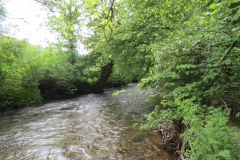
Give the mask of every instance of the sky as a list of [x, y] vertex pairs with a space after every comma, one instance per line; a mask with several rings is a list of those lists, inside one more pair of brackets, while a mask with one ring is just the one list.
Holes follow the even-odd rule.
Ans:
[[47, 27], [41, 26], [41, 23], [43, 23], [46, 16], [43, 11], [42, 13], [41, 10], [41, 5], [37, 3], [33, 0], [9, 0], [6, 4], [7, 16], [8, 18], [3, 23], [4, 28], [8, 33], [8, 35], [15, 37], [19, 39], [27, 39], [31, 44], [38, 45], [47, 46], [47, 41], [54, 42], [55, 39], [53, 35], [48, 31]]
[[[8, 0], [8, 1], [5, 6], [5, 7], [7, 11], [7, 17], [3, 24], [4, 29], [6, 30], [8, 35], [14, 37], [18, 39], [24, 39], [28, 40], [31, 44], [36, 45], [40, 45], [44, 47], [48, 46], [49, 41], [50, 42], [56, 42], [56, 36], [48, 30], [46, 26], [44, 26], [44, 20], [45, 22], [47, 16], [45, 10], [41, 10], [43, 9], [41, 5], [33, 0]], [[88, 53], [83, 44], [78, 44], [78, 45], [77, 49], [79, 54], [86, 54]]]
[[15, 37], [19, 39], [27, 39], [31, 44], [38, 45], [47, 46], [48, 42], [54, 42], [55, 39], [53, 35], [48, 31], [47, 27], [41, 25], [44, 21], [45, 18], [46, 20], [46, 16], [44, 12], [41, 12], [41, 5], [37, 3], [33, 0], [9, 0], [6, 4], [5, 8], [6, 8], [8, 18], [3, 23], [4, 28], [6, 29], [9, 35]]

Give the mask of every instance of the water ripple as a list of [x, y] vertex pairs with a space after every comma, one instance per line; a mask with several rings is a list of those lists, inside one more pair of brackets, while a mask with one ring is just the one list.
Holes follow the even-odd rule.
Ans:
[[[32, 107], [26, 108], [10, 113], [5, 113], [0, 116], [0, 159], [8, 160], [21, 159], [27, 160], [35, 159], [42, 160], [40, 159], [77, 160], [104, 160], [124, 159], [135, 160], [143, 158], [151, 160], [152, 159], [166, 160], [172, 158], [168, 153], [160, 149], [158, 145], [159, 136], [151, 132], [140, 132], [136, 129], [131, 127], [133, 123], [142, 121], [143, 115], [147, 110], [151, 110], [155, 106], [154, 102], [148, 103], [144, 102], [147, 92], [141, 92], [136, 89], [136, 85], [131, 84], [125, 87], [127, 93], [118, 97], [112, 97], [112, 93], [116, 92], [118, 89], [107, 90], [104, 94], [90, 94], [71, 99], [50, 102], [39, 107]], [[127, 96], [131, 93], [131, 97]]]

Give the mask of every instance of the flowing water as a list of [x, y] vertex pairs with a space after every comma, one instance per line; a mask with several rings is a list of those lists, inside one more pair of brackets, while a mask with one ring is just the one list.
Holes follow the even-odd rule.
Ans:
[[[152, 110], [155, 102], [143, 102], [147, 95], [145, 91], [138, 91], [135, 84], [130, 84], [123, 88], [106, 90], [103, 94], [92, 94], [80, 96], [76, 98], [66, 100], [54, 101], [38, 107], [31, 107], [8, 113], [0, 114], [0, 160], [29, 160], [33, 159], [40, 160], [44, 160], [48, 159], [53, 160], [140, 160], [170, 160], [174, 157], [158, 147], [159, 137], [156, 133], [150, 132], [140, 132], [137, 128], [133, 128], [132, 124], [136, 122], [144, 122], [143, 114]], [[124, 88], [128, 91], [118, 97], [112, 97], [113, 93]]]

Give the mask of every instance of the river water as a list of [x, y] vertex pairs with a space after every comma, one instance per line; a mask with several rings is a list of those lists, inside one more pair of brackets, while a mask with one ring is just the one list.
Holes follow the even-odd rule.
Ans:
[[[53, 101], [38, 107], [30, 107], [9, 113], [0, 114], [0, 159], [3, 160], [36, 160], [117, 160], [170, 160], [175, 159], [169, 153], [159, 148], [158, 142], [160, 141], [159, 136], [153, 132], [140, 131], [136, 128], [131, 127], [134, 122], [144, 122], [144, 114], [150, 112], [154, 106], [154, 101], [148, 102], [144, 102], [147, 95], [146, 91], [138, 91], [135, 84], [130, 84], [122, 88], [106, 90], [103, 94], [89, 94], [66, 100]], [[121, 89], [128, 91], [117, 97], [113, 97], [112, 94]]]

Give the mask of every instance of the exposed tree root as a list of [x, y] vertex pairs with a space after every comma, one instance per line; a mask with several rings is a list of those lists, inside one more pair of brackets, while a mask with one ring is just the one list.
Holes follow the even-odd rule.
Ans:
[[184, 157], [183, 153], [181, 151], [185, 148], [185, 144], [182, 143], [182, 139], [180, 135], [181, 132], [182, 134], [182, 129], [181, 125], [178, 125], [181, 123], [172, 123], [171, 125], [167, 127], [163, 125], [158, 129], [153, 132], [158, 132], [161, 138], [160, 144], [162, 148], [169, 149], [167, 150], [175, 151], [176, 154], [179, 154], [179, 159], [184, 160], [185, 160]]

